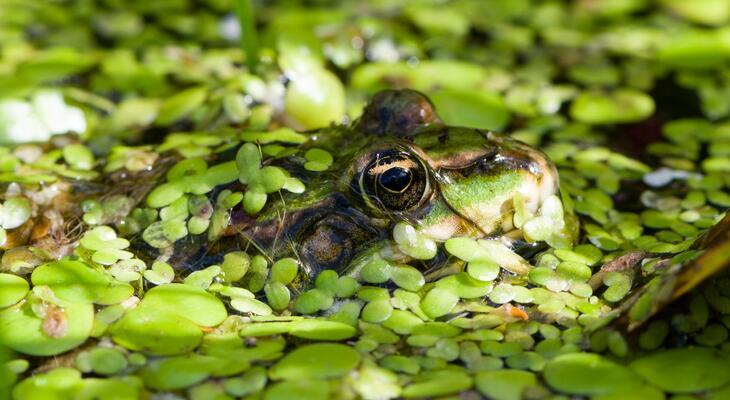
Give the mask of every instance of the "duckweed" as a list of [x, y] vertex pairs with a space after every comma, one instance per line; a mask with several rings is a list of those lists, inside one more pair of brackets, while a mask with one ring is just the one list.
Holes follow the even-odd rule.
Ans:
[[422, 310], [430, 317], [433, 318], [439, 317], [447, 314], [455, 307], [459, 300], [459, 296], [451, 290], [444, 288], [435, 287], [425, 295], [420, 305]]
[[267, 198], [267, 194], [283, 189], [297, 193], [304, 191], [304, 187], [297, 178], [290, 177], [286, 171], [280, 168], [273, 166], [267, 166], [261, 167], [262, 158], [259, 149], [253, 144], [247, 143], [241, 147], [236, 156], [236, 162], [239, 172], [239, 181], [248, 186], [248, 190], [244, 193], [243, 202], [245, 211], [250, 214], [254, 214], [260, 211], [264, 207]]
[[475, 378], [475, 385], [481, 394], [488, 397], [500, 400], [518, 400], [523, 398], [527, 388], [537, 385], [537, 380], [534, 374], [529, 372], [513, 370], [505, 370], [501, 371], [489, 371], [479, 372]]
[[[15, 399], [184, 397], [191, 398], [353, 398], [487, 397], [501, 399], [589, 396], [593, 399], [728, 398], [727, 357], [730, 282], [723, 271], [730, 162], [725, 37], [728, 14], [720, 2], [506, 2], [450, 1], [443, 4], [392, 2], [355, 7], [339, 2], [298, 10], [293, 4], [256, 4], [258, 20], [242, 27], [226, 1], [180, 1], [163, 5], [129, 1], [122, 10], [107, 2], [7, 3], [0, 52], [0, 172], [3, 193], [0, 214], [0, 344], [17, 353], [10, 362], [0, 348], [0, 399], [8, 381]], [[493, 158], [459, 131], [447, 130], [427, 152], [434, 175], [417, 207], [401, 212], [342, 212], [341, 204], [352, 204], [356, 181], [341, 178], [361, 155], [359, 136], [337, 125], [344, 122], [359, 130], [363, 104], [379, 89], [410, 86], [427, 94], [445, 124], [504, 132], [546, 152], [560, 174], [560, 193], [535, 203], [529, 190], [508, 199], [496, 212], [473, 202], [435, 204], [448, 179], [469, 178], [451, 163], [464, 161], [478, 171]], [[482, 213], [495, 227], [495, 234], [482, 238]], [[250, 55], [253, 27], [261, 31], [262, 45]], [[388, 114], [397, 130], [405, 115]], [[438, 216], [420, 225], [422, 212]], [[322, 195], [341, 188], [342, 197]]]
[[630, 367], [639, 375], [653, 385], [670, 393], [689, 393], [703, 391], [720, 387], [726, 384], [730, 379], [726, 373], [728, 366], [728, 359], [719, 352], [709, 348], [698, 347], [692, 348], [666, 350], [639, 359], [631, 363]]
[[158, 285], [169, 283], [174, 279], [174, 271], [172, 267], [168, 263], [162, 262], [154, 262], [150, 268], [144, 271], [143, 275], [145, 280], [153, 284]]
[[6, 230], [18, 228], [26, 222], [31, 217], [32, 211], [31, 204], [26, 198], [16, 197], [7, 200], [2, 204], [0, 206], [0, 226]]
[[356, 334], [356, 329], [350, 325], [334, 321], [330, 321], [310, 319], [307, 319], [296, 322], [289, 332], [291, 336], [312, 340], [332, 340], [330, 341], [342, 340], [350, 338]]
[[456, 370], [452, 371], [444, 370], [421, 374], [414, 377], [415, 381], [403, 389], [402, 394], [404, 398], [412, 398], [441, 396], [460, 392], [470, 388], [473, 382], [471, 377], [466, 373]]
[[181, 356], [157, 360], [149, 363], [145, 366], [141, 372], [141, 377], [147, 386], [153, 387], [159, 390], [171, 390], [189, 387], [204, 380], [214, 372], [219, 366], [219, 360], [214, 357], [203, 356], [199, 355], [190, 355], [188, 356]]
[[296, 277], [298, 270], [298, 265], [296, 260], [292, 258], [285, 258], [276, 261], [271, 267], [270, 279], [281, 284], [286, 285], [292, 282]]
[[359, 364], [361, 357], [359, 353], [346, 345], [328, 343], [313, 344], [300, 347], [285, 356], [272, 367], [269, 372], [270, 378], [275, 380], [302, 381], [339, 377], [347, 373]]
[[[59, 261], [42, 265], [36, 268], [31, 276], [32, 283], [37, 286], [45, 285], [50, 288], [55, 296], [62, 300], [83, 303], [92, 303], [99, 300], [113, 283], [109, 276], [101, 271], [81, 262], [73, 261]], [[132, 295], [131, 289], [129, 295]]]
[[71, 144], [73, 145], [68, 145], [63, 148], [63, 156], [65, 161], [70, 167], [81, 170], [89, 170], [93, 168], [94, 161], [94, 157], [91, 151], [87, 147], [82, 144]]
[[404, 222], [401, 222], [396, 224], [393, 230], [393, 238], [401, 251], [407, 255], [417, 259], [421, 259], [425, 260], [433, 258], [436, 254], [437, 248], [435, 242], [426, 236], [421, 234], [412, 226]]
[[58, 300], [54, 303], [46, 303], [40, 299], [38, 305], [34, 307], [36, 299], [31, 299], [0, 311], [0, 342], [11, 349], [24, 354], [39, 356], [50, 356], [59, 354], [75, 348], [85, 342], [91, 333], [94, 317], [93, 305], [86, 303], [66, 302]]
[[583, 395], [598, 395], [618, 391], [629, 390], [641, 385], [641, 379], [629, 368], [595, 354], [578, 353], [558, 356], [547, 363], [544, 370], [544, 377], [547, 384], [554, 388], [567, 393]]
[[290, 398], [292, 393], [297, 393], [302, 399], [311, 400], [325, 400], [329, 398], [330, 389], [327, 381], [316, 379], [315, 380], [299, 381], [290, 380], [276, 383], [270, 386], [266, 391], [264, 395], [264, 399], [269, 400], [284, 400]]
[[307, 170], [312, 171], [319, 171], [317, 172], [325, 171], [332, 165], [333, 159], [332, 155], [328, 152], [324, 150], [315, 148], [307, 151], [304, 156], [308, 161], [304, 165]]
[[18, 303], [23, 299], [24, 299], [29, 290], [29, 283], [21, 277], [11, 274], [2, 273], [0, 276], [0, 298], [0, 309], [8, 307]]
[[[124, 370], [128, 366], [128, 362], [125, 356], [118, 350], [105, 348], [95, 348], [88, 352], [86, 358], [88, 358], [89, 370], [100, 375], [112, 375], [117, 374]], [[77, 358], [77, 364], [79, 364], [79, 358], [83, 358], [80, 354]]]
[[193, 87], [179, 92], [165, 99], [160, 106], [155, 123], [162, 126], [171, 124], [185, 117], [203, 104], [207, 96], [207, 87]]

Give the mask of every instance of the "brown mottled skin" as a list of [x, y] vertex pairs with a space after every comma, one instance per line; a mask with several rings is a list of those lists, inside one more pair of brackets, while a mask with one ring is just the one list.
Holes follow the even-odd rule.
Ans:
[[[265, 160], [265, 164], [280, 166], [302, 181], [308, 189], [302, 195], [283, 192], [271, 196], [264, 210], [256, 216], [250, 216], [238, 207], [231, 212], [231, 224], [220, 239], [209, 244], [204, 237], [189, 237], [178, 241], [169, 260], [177, 269], [193, 269], [219, 262], [223, 254], [233, 250], [260, 251], [272, 259], [290, 256], [298, 258], [309, 279], [322, 269], [344, 270], [357, 255], [388, 238], [393, 225], [399, 221], [407, 221], [438, 241], [460, 235], [482, 237], [502, 234], [509, 227], [512, 199], [515, 193], [521, 192], [530, 211], [536, 211], [543, 199], [557, 191], [557, 175], [552, 165], [542, 153], [520, 142], [476, 129], [446, 126], [441, 122], [431, 102], [421, 93], [411, 90], [389, 90], [376, 94], [365, 108], [362, 117], [351, 126], [335, 126], [311, 133], [310, 140], [295, 154], [284, 158]], [[310, 148], [326, 149], [335, 158], [332, 167], [323, 172], [306, 171], [303, 153]], [[238, 184], [233, 184], [230, 190], [245, 190]], [[436, 257], [430, 264], [443, 262], [443, 257]]]

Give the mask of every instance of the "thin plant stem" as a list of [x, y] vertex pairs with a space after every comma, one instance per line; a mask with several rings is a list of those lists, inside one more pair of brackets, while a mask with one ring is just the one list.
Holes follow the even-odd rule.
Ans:
[[255, 24], [254, 6], [252, 0], [234, 0], [235, 11], [241, 28], [241, 47], [245, 55], [246, 64], [250, 71], [254, 72], [258, 63], [258, 37]]

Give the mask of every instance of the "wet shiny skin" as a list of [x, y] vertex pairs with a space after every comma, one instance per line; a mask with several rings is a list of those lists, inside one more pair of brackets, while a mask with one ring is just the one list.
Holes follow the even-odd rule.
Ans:
[[[361, 118], [350, 126], [338, 126], [311, 133], [311, 139], [294, 155], [264, 162], [283, 167], [306, 184], [307, 190], [302, 194], [283, 193], [272, 197], [264, 210], [254, 218], [235, 210], [227, 234], [216, 243], [208, 244], [207, 257], [224, 254], [234, 248], [261, 250], [274, 259], [291, 256], [299, 259], [310, 278], [323, 269], [345, 270], [356, 256], [390, 239], [392, 228], [398, 221], [406, 221], [438, 243], [456, 236], [485, 237], [516, 236], [512, 225], [513, 199], [517, 192], [523, 197], [527, 212], [536, 212], [545, 198], [557, 192], [558, 182], [556, 169], [541, 151], [509, 138], [477, 129], [447, 126], [440, 121], [430, 101], [422, 94], [410, 90], [378, 92], [366, 107]], [[303, 154], [310, 148], [324, 149], [334, 156], [334, 163], [326, 172], [314, 172], [305, 170]], [[443, 261], [437, 257], [431, 264]]]

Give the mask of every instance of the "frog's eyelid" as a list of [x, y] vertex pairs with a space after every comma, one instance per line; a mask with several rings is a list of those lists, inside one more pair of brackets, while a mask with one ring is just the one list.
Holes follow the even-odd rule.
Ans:
[[441, 164], [437, 165], [436, 168], [438, 170], [445, 170], [449, 171], [454, 170], [460, 170], [472, 167], [480, 163], [494, 160], [499, 154], [497, 147], [488, 148], [490, 151], [461, 163], [452, 163], [447, 165]]

